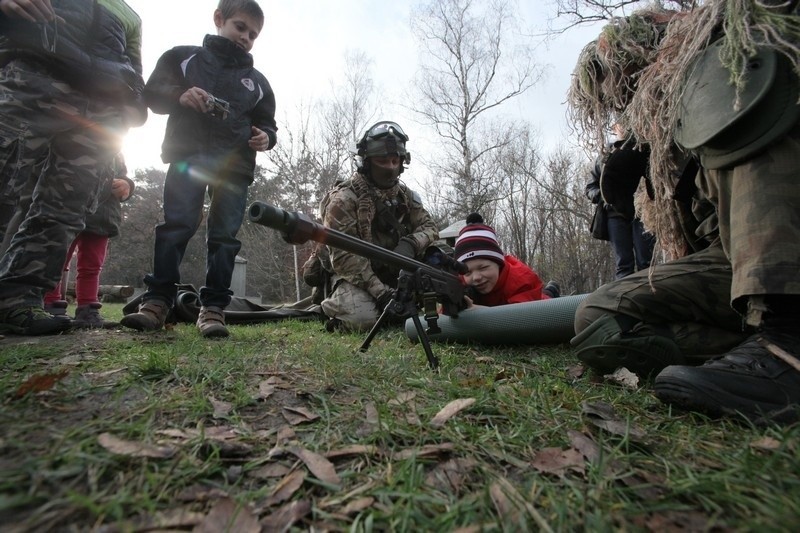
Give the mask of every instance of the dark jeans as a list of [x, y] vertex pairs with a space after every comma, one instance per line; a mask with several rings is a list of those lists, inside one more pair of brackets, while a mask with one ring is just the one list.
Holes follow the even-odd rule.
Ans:
[[646, 234], [641, 221], [637, 218], [630, 221], [620, 215], [610, 214], [608, 221], [608, 227], [610, 238], [615, 255], [616, 266], [615, 279], [619, 279], [635, 272], [648, 268], [651, 262], [655, 241], [653, 234]]
[[206, 189], [211, 199], [207, 222], [207, 259], [205, 284], [200, 291], [201, 305], [225, 307], [230, 303], [232, 293], [230, 287], [236, 256], [242, 245], [236, 238], [244, 217], [249, 178], [241, 175], [215, 175], [200, 167], [180, 163], [170, 164], [166, 177], [164, 192], [164, 222], [157, 226], [154, 253], [154, 271], [144, 278], [149, 290], [144, 296], [144, 300], [156, 298], [173, 305], [180, 277], [179, 268], [189, 241], [196, 232], [202, 220]]

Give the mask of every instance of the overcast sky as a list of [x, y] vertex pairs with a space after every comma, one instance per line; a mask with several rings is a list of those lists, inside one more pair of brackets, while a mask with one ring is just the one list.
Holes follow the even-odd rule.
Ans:
[[[373, 61], [373, 76], [388, 101], [383, 118], [397, 120], [412, 138], [409, 144], [412, 153], [421, 147], [413, 142], [420, 139], [420, 128], [399, 106], [395, 105], [407, 80], [412, 78], [417, 69], [418, 48], [412, 35], [409, 23], [413, 1], [379, 2], [375, 0], [264, 0], [259, 3], [266, 14], [265, 25], [252, 51], [256, 67], [269, 79], [276, 96], [278, 126], [290, 119], [302, 105], [306, 106], [328, 93], [332, 82], [341, 77], [346, 51], [364, 51]], [[547, 68], [543, 81], [506, 108], [510, 115], [527, 119], [539, 130], [542, 149], [549, 150], [566, 141], [568, 136], [564, 102], [571, 73], [581, 47], [597, 36], [598, 26], [573, 29], [545, 43], [538, 38], [531, 38], [531, 44], [536, 46], [536, 62]], [[218, 0], [125, 0], [141, 16], [143, 23], [143, 64], [145, 80], [149, 77], [160, 55], [173, 46], [199, 44], [207, 33], [216, 33], [212, 18]], [[130, 170], [149, 167], [166, 168], [159, 159], [166, 118], [151, 113], [146, 125], [131, 131], [126, 138], [124, 151]], [[543, 34], [554, 9], [550, 0], [522, 0], [521, 24]], [[257, 156], [263, 165], [268, 153]]]

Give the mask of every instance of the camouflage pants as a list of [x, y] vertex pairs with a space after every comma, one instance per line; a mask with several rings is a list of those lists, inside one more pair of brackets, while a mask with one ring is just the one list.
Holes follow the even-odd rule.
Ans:
[[[29, 180], [35, 180], [30, 207], [0, 261], [0, 310], [29, 305], [41, 305], [43, 293], [55, 287], [60, 280], [64, 258], [73, 239], [84, 227], [84, 218], [95, 210], [97, 196], [102, 180], [98, 173], [120, 149], [124, 127], [122, 117], [116, 107], [90, 100], [83, 94], [20, 61], [11, 61], [0, 72], [0, 192], [7, 202], [9, 195], [30, 186]], [[40, 172], [34, 167], [43, 161], [47, 161]]]
[[800, 295], [800, 151], [800, 133], [796, 127], [794, 133], [755, 158], [730, 170], [704, 171], [698, 178], [698, 185], [716, 206], [719, 217], [720, 240], [707, 249], [604, 285], [585, 299], [576, 312], [575, 329], [578, 334], [601, 317], [611, 315], [626, 315], [640, 321], [630, 332], [638, 336], [666, 335], [672, 338], [686, 356], [709, 356], [723, 353], [743, 340], [748, 335], [743, 324], [759, 325], [764, 307], [763, 296], [769, 294]]
[[376, 300], [366, 291], [340, 278], [339, 280], [334, 279], [334, 289], [330, 296], [324, 299], [320, 305], [326, 317], [341, 319], [343, 330], [361, 332], [368, 331], [377, 321], [380, 316], [380, 312], [377, 307]]

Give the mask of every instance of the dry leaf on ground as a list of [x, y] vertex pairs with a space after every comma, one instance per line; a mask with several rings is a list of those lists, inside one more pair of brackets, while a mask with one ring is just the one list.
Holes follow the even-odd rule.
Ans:
[[289, 530], [293, 524], [302, 519], [311, 512], [312, 506], [310, 501], [306, 500], [299, 500], [287, 504], [283, 506], [270, 515], [260, 520], [263, 527], [263, 533], [271, 533], [284, 532]]
[[374, 503], [375, 499], [372, 497], [362, 497], [354, 500], [348, 503], [345, 507], [340, 510], [341, 514], [347, 515], [351, 515], [356, 514], [370, 507]]
[[635, 374], [624, 367], [619, 367], [611, 374], [607, 374], [603, 376], [605, 380], [616, 383], [626, 388], [635, 390], [639, 388], [639, 377]]
[[329, 451], [324, 455], [328, 459], [335, 459], [337, 458], [355, 455], [374, 455], [380, 452], [379, 451], [378, 447], [373, 445], [351, 445], [344, 447]]
[[584, 402], [581, 406], [584, 417], [592, 424], [610, 433], [622, 436], [626, 436], [634, 441], [642, 442], [647, 436], [646, 432], [638, 426], [629, 421], [618, 418], [614, 409], [611, 405], [605, 402]]
[[229, 498], [224, 498], [215, 503], [215, 504], [202, 522], [194, 527], [193, 533], [215, 533], [227, 531], [242, 533], [260, 533], [262, 530], [261, 525], [250, 509], [239, 505], [233, 500]]
[[29, 393], [33, 393], [47, 391], [53, 388], [57, 382], [61, 380], [69, 374], [69, 371], [65, 370], [60, 372], [49, 374], [39, 374], [32, 376], [19, 386], [14, 396], [17, 399], [23, 397]]
[[322, 481], [328, 484], [338, 486], [342, 481], [336, 472], [334, 466], [331, 462], [321, 455], [304, 448], [294, 446], [284, 449], [293, 454], [302, 460], [312, 474]]
[[432, 457], [447, 454], [454, 450], [454, 445], [451, 443], [442, 443], [444, 444], [425, 445], [420, 448], [411, 448], [399, 451], [391, 456], [395, 460], [404, 460], [415, 456], [418, 457]]
[[391, 406], [399, 406], [407, 403], [412, 400], [416, 397], [416, 392], [403, 392], [398, 394], [396, 398], [388, 401], [387, 404]]
[[575, 430], [568, 430], [568, 435], [570, 439], [570, 444], [583, 455], [584, 458], [591, 463], [597, 462], [601, 456], [601, 448], [592, 438], [582, 433]]
[[465, 480], [473, 469], [478, 465], [478, 461], [472, 458], [455, 458], [438, 465], [426, 475], [425, 481], [425, 485], [429, 486], [447, 494], [458, 494]]
[[291, 498], [294, 494], [302, 485], [306, 477], [306, 473], [301, 470], [295, 470], [282, 479], [275, 487], [270, 495], [262, 504], [263, 507], [269, 507], [285, 501]]
[[297, 425], [313, 421], [321, 417], [318, 414], [314, 413], [303, 407], [294, 407], [284, 406], [282, 409], [282, 414], [287, 421], [292, 425]]
[[475, 403], [476, 399], [474, 398], [464, 398], [451, 401], [434, 416], [430, 423], [431, 426], [435, 428], [440, 428], [451, 418], [463, 410]]
[[280, 463], [271, 463], [248, 472], [248, 476], [258, 479], [266, 479], [286, 476], [291, 470], [290, 468]]
[[570, 470], [581, 474], [585, 474], [585, 465], [583, 455], [577, 450], [571, 448], [567, 449], [563, 449], [554, 447], [540, 449], [535, 455], [532, 462], [532, 466], [537, 470], [541, 472], [563, 476]]
[[110, 452], [119, 455], [134, 457], [165, 458], [170, 458], [176, 453], [176, 449], [169, 446], [158, 446], [140, 442], [123, 440], [109, 433], [103, 433], [98, 436], [98, 443], [104, 448]]
[[233, 406], [231, 403], [218, 400], [213, 398], [209, 398], [209, 400], [212, 405], [214, 410], [212, 417], [215, 418], [226, 418], [229, 416]]

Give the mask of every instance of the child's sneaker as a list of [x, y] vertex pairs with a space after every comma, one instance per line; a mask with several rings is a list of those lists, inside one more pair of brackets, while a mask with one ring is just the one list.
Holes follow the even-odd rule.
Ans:
[[60, 316], [54, 316], [47, 312], [40, 306], [31, 306], [27, 307], [16, 308], [0, 311], [0, 332], [5, 333], [13, 333], [21, 335], [31, 335], [29, 336], [52, 334], [67, 331], [70, 327], [70, 320], [66, 315]]
[[140, 304], [138, 312], [127, 315], [122, 318], [120, 322], [122, 326], [128, 327], [140, 331], [155, 331], [163, 328], [169, 312], [169, 307], [166, 302], [156, 299], [151, 299]]
[[203, 337], [227, 337], [229, 332], [225, 325], [224, 312], [222, 308], [214, 306], [202, 306], [200, 310], [197, 322], [197, 326]]
[[44, 310], [54, 316], [66, 316], [68, 304], [67, 300], [56, 300], [51, 302], [44, 304]]
[[104, 320], [98, 311], [103, 305], [99, 303], [92, 303], [84, 306], [78, 306], [76, 310], [75, 317], [72, 322], [73, 327], [85, 329], [99, 329], [116, 327], [120, 323]]

